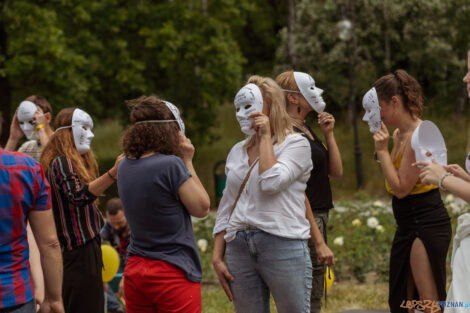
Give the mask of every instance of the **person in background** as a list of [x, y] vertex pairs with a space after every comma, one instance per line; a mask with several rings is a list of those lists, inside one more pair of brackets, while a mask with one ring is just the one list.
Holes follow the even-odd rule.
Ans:
[[[411, 146], [411, 138], [414, 131], [421, 122], [420, 117], [423, 110], [423, 101], [422, 88], [416, 79], [403, 70], [399, 70], [379, 78], [374, 84], [380, 107], [380, 112], [382, 123], [382, 128], [375, 132], [373, 136], [377, 157], [385, 177], [386, 189], [393, 196], [392, 205], [395, 220], [398, 225], [392, 245], [390, 259], [389, 302], [391, 313], [407, 312], [406, 308], [401, 307], [401, 303], [406, 300], [446, 301], [446, 258], [452, 234], [450, 219], [446, 209], [442, 201], [438, 186], [424, 184], [419, 178], [419, 168], [413, 165], [416, 161], [414, 152]], [[388, 149], [388, 142], [390, 137], [387, 126], [397, 126], [393, 134], [393, 148], [391, 154]], [[425, 309], [425, 313], [431, 310]]]
[[60, 111], [55, 120], [56, 131], [43, 151], [40, 161], [46, 171], [51, 188], [53, 212], [59, 240], [61, 245], [64, 269], [63, 298], [65, 308], [67, 313], [82, 313], [86, 312], [103, 313], [104, 309], [104, 293], [102, 279], [102, 265], [101, 241], [99, 233], [104, 223], [103, 218], [97, 207], [96, 199], [117, 180], [117, 167], [122, 157], [118, 157], [113, 167], [104, 174], [98, 177], [97, 163], [90, 146], [94, 136], [92, 132], [93, 122], [90, 116], [82, 110], [77, 108], [65, 108]]
[[[26, 154], [39, 161], [44, 147], [48, 142], [53, 133], [52, 129], [50, 125], [52, 121], [52, 110], [51, 106], [45, 97], [38, 95], [31, 95], [22, 102], [12, 118], [12, 122], [10, 126], [10, 134], [4, 150], [11, 151], [15, 151], [19, 141], [25, 134], [28, 140], [21, 145], [18, 151]], [[30, 224], [27, 225], [28, 239], [28, 243], [30, 251], [30, 259], [31, 273], [35, 292], [34, 292], [36, 304], [40, 305], [44, 299], [44, 280], [40, 260], [40, 254], [31, 229]], [[20, 114], [17, 112], [21, 108]], [[21, 122], [18, 116], [20, 116]]]
[[[315, 93], [319, 89], [311, 76], [305, 73], [290, 71], [286, 71], [277, 76], [276, 81], [284, 91], [286, 98], [286, 108], [288, 113], [294, 121], [294, 130], [304, 135], [310, 143], [313, 168], [307, 184], [306, 192], [314, 219], [318, 229], [312, 227], [311, 237], [309, 241], [310, 255], [312, 263], [312, 286], [310, 312], [317, 313], [321, 312], [322, 297], [324, 290], [325, 265], [334, 265], [334, 253], [326, 246], [327, 237], [327, 226], [329, 218], [329, 212], [333, 207], [332, 194], [329, 177], [341, 178], [343, 173], [341, 155], [336, 142], [333, 130], [335, 123], [334, 116], [326, 112], [318, 113], [318, 123], [325, 139], [326, 147], [305, 121], [306, 116], [314, 110], [315, 101], [322, 103], [321, 92]], [[300, 90], [296, 78], [300, 80], [307, 75], [311, 78], [310, 82], [304, 90]]]
[[[112, 198], [105, 204], [106, 220], [107, 220], [100, 232], [100, 235], [103, 240], [107, 241], [118, 251], [120, 262], [118, 273], [123, 273], [127, 259], [127, 248], [130, 238], [130, 230], [123, 209], [121, 200], [118, 198]], [[108, 312], [118, 313], [123, 311], [116, 297], [108, 284], [106, 292], [107, 294], [107, 304]], [[118, 298], [123, 297], [124, 280], [122, 278], [119, 283]]]
[[24, 154], [0, 149], [0, 205], [2, 212], [2, 216], [0, 220], [0, 273], [0, 311], [12, 313], [32, 313], [36, 311], [34, 296], [35, 291], [30, 280], [28, 238], [26, 226], [29, 221], [33, 231], [41, 257], [41, 262], [45, 283], [45, 297], [40, 306], [41, 312], [47, 312], [64, 313], [61, 295], [62, 281], [62, 265], [61, 254], [51, 210], [50, 187], [45, 177], [44, 172], [39, 162]]

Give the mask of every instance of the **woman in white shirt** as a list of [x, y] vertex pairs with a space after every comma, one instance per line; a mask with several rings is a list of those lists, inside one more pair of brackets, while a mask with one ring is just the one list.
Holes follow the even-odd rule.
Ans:
[[[292, 121], [286, 111], [283, 92], [272, 79], [258, 76], [252, 76], [245, 87], [240, 90], [235, 98], [236, 115], [243, 132], [247, 134], [248, 138], [236, 144], [229, 153], [226, 163], [227, 184], [220, 203], [214, 232], [215, 240], [214, 252], [212, 261], [220, 282], [230, 300], [233, 300], [237, 313], [269, 312], [269, 295], [272, 294], [279, 313], [294, 313], [309, 312], [312, 270], [307, 241], [310, 236], [310, 225], [306, 217], [305, 191], [312, 167], [310, 147], [307, 139], [293, 131]], [[226, 254], [226, 265], [223, 259]]]

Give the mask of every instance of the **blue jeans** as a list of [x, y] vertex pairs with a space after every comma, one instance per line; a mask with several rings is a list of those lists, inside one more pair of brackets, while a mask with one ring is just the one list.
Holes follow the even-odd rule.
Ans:
[[0, 313], [36, 313], [34, 300], [24, 304], [12, 307], [0, 309]]
[[279, 313], [308, 313], [310, 309], [310, 300], [312, 277], [312, 269], [307, 240], [295, 240], [278, 237], [256, 229], [248, 229], [238, 232], [235, 239], [226, 245], [226, 260], [229, 271], [235, 279], [230, 283], [236, 313], [270, 313], [269, 300], [271, 291]]

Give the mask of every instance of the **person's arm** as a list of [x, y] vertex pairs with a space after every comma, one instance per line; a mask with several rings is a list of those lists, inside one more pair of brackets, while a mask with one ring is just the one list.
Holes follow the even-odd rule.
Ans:
[[17, 111], [16, 109], [14, 116], [13, 116], [10, 128], [10, 134], [7, 142], [4, 148], [5, 150], [10, 151], [16, 151], [19, 140], [23, 137], [24, 134], [19, 125], [19, 122], [17, 118]]
[[51, 167], [54, 183], [60, 188], [67, 198], [73, 205], [79, 206], [84, 206], [96, 200], [96, 197], [100, 195], [110, 186], [114, 183], [117, 176], [117, 168], [119, 163], [123, 157], [121, 154], [116, 160], [116, 162], [112, 169], [88, 184], [79, 189], [79, 179], [77, 174], [73, 170], [71, 160], [65, 157], [56, 158], [52, 163]]
[[234, 300], [230, 288], [229, 281], [235, 280], [228, 270], [226, 263], [224, 262], [225, 248], [226, 245], [224, 237], [227, 232], [223, 231], [215, 235], [213, 254], [212, 257], [212, 263], [218, 277], [220, 285], [221, 285], [230, 301]]
[[180, 133], [180, 144], [183, 156], [182, 157], [184, 163], [191, 174], [191, 176], [182, 184], [178, 190], [178, 195], [189, 213], [193, 216], [201, 218], [206, 216], [210, 210], [210, 199], [204, 187], [200, 181], [192, 163], [192, 159], [194, 155], [194, 146], [192, 145], [190, 140]]
[[390, 187], [397, 198], [403, 198], [411, 192], [418, 179], [419, 171], [417, 167], [411, 166], [415, 161], [415, 157], [409, 141], [406, 144], [403, 150], [402, 160], [398, 171], [396, 170], [388, 150], [389, 133], [384, 123], [382, 121], [382, 128], [373, 135], [375, 143], [375, 149], [377, 153], [377, 157], [380, 162], [384, 175]]
[[50, 191], [50, 187], [45, 177], [42, 167], [37, 163], [35, 175], [33, 179], [34, 189], [36, 192], [32, 209], [28, 214], [28, 219], [40, 253], [41, 265], [44, 276], [45, 296], [44, 301], [40, 308], [40, 312], [50, 312], [63, 313], [64, 309], [62, 301], [62, 288], [63, 268], [61, 252], [51, 208]]
[[342, 158], [338, 147], [335, 138], [333, 128], [334, 130], [335, 121], [334, 116], [326, 112], [324, 112], [318, 115], [318, 122], [324, 134], [326, 145], [328, 152], [329, 159], [328, 166], [328, 173], [330, 177], [337, 178], [341, 178], [343, 174]]
[[55, 226], [52, 214], [52, 210], [48, 210], [44, 211], [31, 211], [28, 216], [31, 227], [39, 249], [42, 269], [44, 274], [45, 296], [44, 301], [41, 306], [41, 311], [48, 311], [44, 309], [49, 306], [52, 312], [64, 312], [62, 301], [62, 287], [63, 269], [60, 245], [58, 240]]
[[252, 113], [249, 117], [254, 119], [250, 127], [256, 131], [257, 140], [259, 140], [259, 175], [270, 169], [275, 165], [277, 161], [274, 152], [271, 134], [270, 122], [268, 117], [262, 113], [258, 112], [256, 113]]
[[[34, 115], [36, 122], [36, 130], [38, 134], [40, 142], [43, 147], [45, 147], [49, 141], [50, 137], [50, 136], [47, 132], [47, 128], [49, 123], [48, 118], [48, 116], [38, 109]], [[50, 117], [50, 113], [46, 113], [49, 114]]]
[[44, 279], [42, 270], [41, 263], [40, 253], [36, 242], [34, 238], [34, 235], [31, 229], [30, 223], [27, 223], [27, 235], [29, 250], [29, 260], [31, 271], [31, 276], [33, 281], [34, 293], [34, 298], [37, 305], [41, 305], [44, 300]]
[[444, 178], [442, 177], [447, 174], [448, 172], [446, 168], [434, 162], [432, 163], [423, 161], [419, 161], [414, 164], [416, 167], [421, 166], [421, 168], [419, 176], [422, 182], [425, 184], [439, 185], [439, 181], [443, 178], [441, 186], [450, 192], [466, 201], [466, 202], [470, 203], [470, 182], [464, 180], [458, 177], [453, 176], [449, 175]]

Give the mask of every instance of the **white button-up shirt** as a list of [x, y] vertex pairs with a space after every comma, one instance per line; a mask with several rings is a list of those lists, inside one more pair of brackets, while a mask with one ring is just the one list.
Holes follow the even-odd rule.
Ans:
[[228, 242], [234, 239], [237, 231], [250, 226], [256, 227], [268, 233], [281, 237], [293, 239], [310, 239], [310, 226], [306, 216], [305, 197], [304, 192], [312, 169], [311, 150], [308, 140], [299, 134], [292, 134], [287, 136], [284, 142], [274, 145], [274, 152], [277, 162], [272, 168], [259, 175], [259, 163], [255, 165], [230, 219], [230, 210], [234, 203], [242, 183], [249, 169], [247, 149], [243, 148], [246, 140], [239, 142], [232, 149], [227, 157], [225, 171], [227, 178], [226, 186], [218, 210], [217, 218], [213, 232], [214, 235], [224, 230], [227, 232], [224, 238]]

